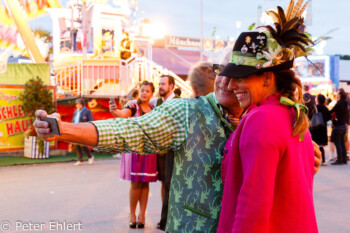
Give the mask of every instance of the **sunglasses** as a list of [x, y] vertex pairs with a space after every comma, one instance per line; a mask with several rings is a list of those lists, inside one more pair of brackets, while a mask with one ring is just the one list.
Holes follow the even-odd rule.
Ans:
[[218, 74], [224, 69], [224, 65], [220, 64], [213, 64], [212, 71], [217, 74]]

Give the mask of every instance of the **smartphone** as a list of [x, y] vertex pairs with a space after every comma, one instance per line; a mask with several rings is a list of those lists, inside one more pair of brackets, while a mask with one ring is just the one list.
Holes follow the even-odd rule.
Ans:
[[49, 128], [50, 126], [51, 131], [50, 133], [54, 135], [61, 135], [61, 133], [58, 125], [57, 118], [53, 117], [40, 117], [41, 122], [42, 121], [45, 121], [49, 123]]
[[109, 98], [112, 103], [112, 104], [116, 105], [116, 103], [114, 97], [111, 97]]

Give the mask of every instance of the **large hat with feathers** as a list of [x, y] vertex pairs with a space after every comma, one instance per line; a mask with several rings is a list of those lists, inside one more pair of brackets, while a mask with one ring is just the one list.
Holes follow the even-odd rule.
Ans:
[[314, 44], [308, 34], [304, 33], [304, 19], [302, 15], [308, 2], [303, 4], [304, 0], [298, 0], [295, 5], [294, 0], [291, 0], [285, 13], [279, 5], [276, 11], [267, 11], [267, 14], [272, 17], [274, 24], [265, 26], [257, 27], [262, 31], [253, 31], [241, 33], [235, 43], [229, 62], [219, 75], [236, 78], [242, 78], [254, 73], [269, 71], [273, 71], [286, 70], [292, 68], [295, 57], [308, 56], [314, 50], [309, 46]]

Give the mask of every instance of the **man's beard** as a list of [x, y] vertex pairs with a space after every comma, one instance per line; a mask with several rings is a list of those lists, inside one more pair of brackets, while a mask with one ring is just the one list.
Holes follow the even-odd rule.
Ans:
[[169, 90], [167, 91], [166, 92], [163, 88], [161, 92], [161, 90], [159, 90], [159, 95], [162, 97], [166, 96], [169, 92]]

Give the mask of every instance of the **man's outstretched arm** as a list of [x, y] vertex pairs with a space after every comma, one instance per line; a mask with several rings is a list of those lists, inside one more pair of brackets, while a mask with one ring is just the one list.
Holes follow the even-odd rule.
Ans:
[[70, 142], [89, 146], [96, 147], [98, 143], [98, 136], [96, 128], [92, 123], [71, 123], [63, 122], [60, 120], [60, 116], [57, 112], [49, 116], [56, 117], [58, 122], [59, 127], [62, 135], [58, 136], [59, 135], [51, 135], [49, 125], [46, 121], [41, 121], [40, 118], [48, 115], [44, 110], [36, 110], [36, 119], [33, 125], [34, 125], [36, 131], [39, 137], [43, 138], [47, 141], [57, 140], [61, 140]]
[[40, 120], [39, 116], [46, 116], [46, 112], [41, 110], [37, 111], [37, 118], [34, 125], [39, 136], [48, 141], [57, 139], [95, 147], [99, 150], [114, 152], [132, 152], [142, 154], [164, 153], [168, 150], [178, 148], [186, 139], [188, 134], [189, 114], [189, 102], [182, 99], [170, 100], [158, 107], [149, 113], [142, 116], [128, 119], [118, 118], [91, 122], [86, 124], [82, 123], [77, 124], [61, 122], [59, 114], [50, 115], [58, 118], [59, 126], [62, 132], [61, 136], [51, 135], [49, 127], [47, 123]]

